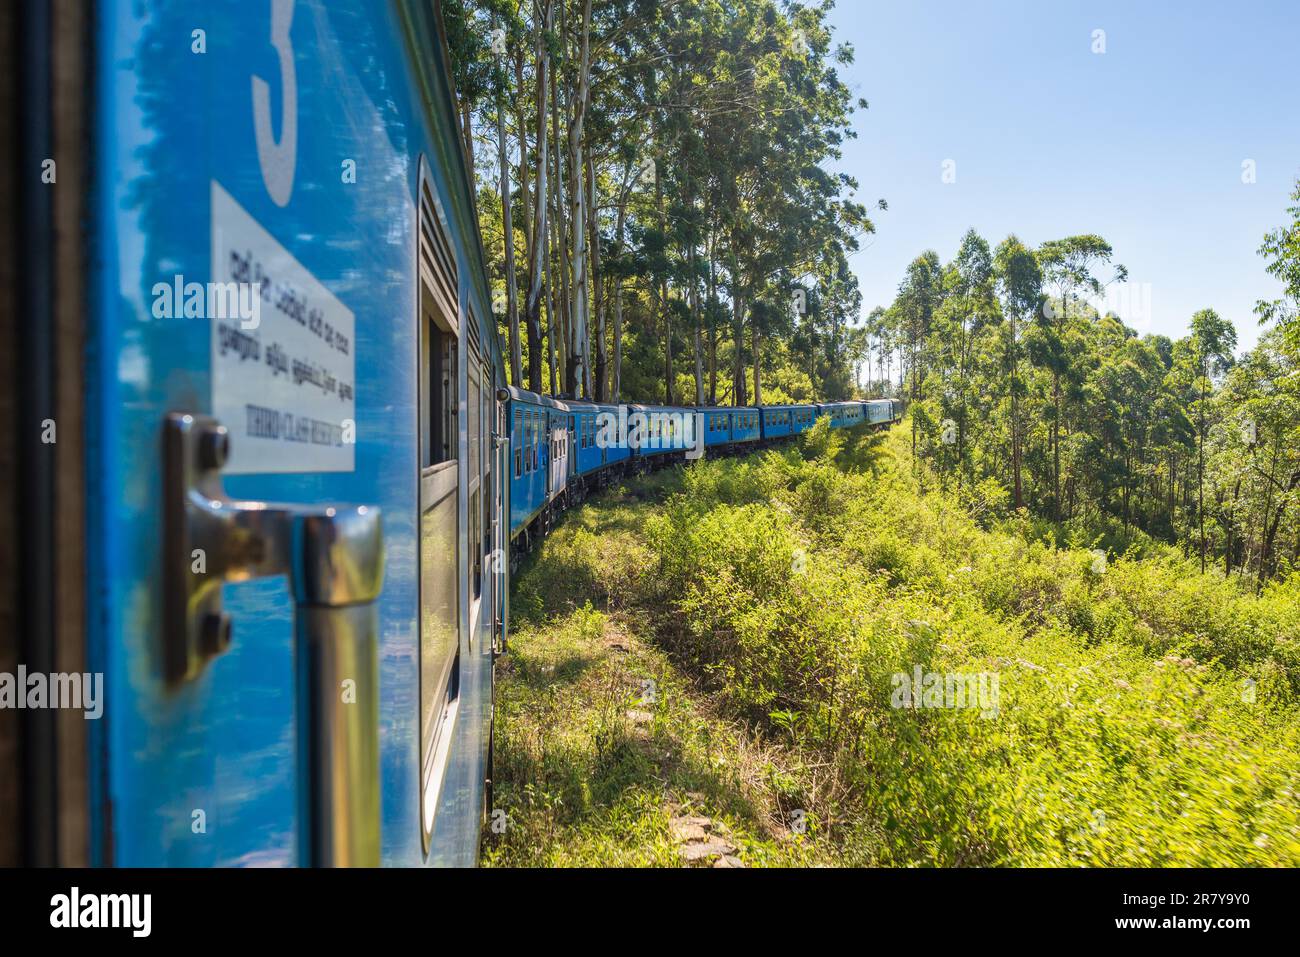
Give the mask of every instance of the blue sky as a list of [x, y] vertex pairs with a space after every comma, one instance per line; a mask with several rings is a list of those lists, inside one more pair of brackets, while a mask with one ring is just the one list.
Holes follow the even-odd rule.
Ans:
[[[1282, 224], [1300, 160], [1300, 0], [1232, 3], [897, 0], [841, 0], [832, 14], [836, 40], [854, 45], [855, 62], [841, 77], [871, 108], [854, 114], [858, 139], [846, 142], [843, 169], [858, 178], [863, 202], [886, 198], [890, 210], [873, 214], [877, 229], [853, 260], [864, 294], [864, 312], [891, 301], [908, 262], [927, 247], [951, 259], [966, 228], [973, 226], [994, 245], [1012, 231], [1029, 245], [1078, 232], [1105, 236], [1130, 274], [1129, 290], [1116, 292], [1112, 305], [1138, 331], [1183, 336], [1194, 310], [1210, 306], [1235, 323], [1242, 349], [1254, 345], [1259, 331], [1252, 309], [1257, 298], [1276, 296], [1279, 289], [1256, 252], [1264, 233]], [[1094, 30], [1105, 30], [1105, 53], [1092, 53]], [[942, 182], [944, 160], [955, 161], [955, 183]], [[1243, 184], [1243, 161], [1254, 160], [1255, 183]]]

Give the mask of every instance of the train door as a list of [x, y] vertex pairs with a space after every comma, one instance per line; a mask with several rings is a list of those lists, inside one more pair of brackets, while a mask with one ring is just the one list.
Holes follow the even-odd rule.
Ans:
[[496, 452], [492, 440], [493, 407], [492, 372], [480, 355], [476, 335], [470, 337], [469, 388], [467, 400], [468, 422], [468, 449], [467, 471], [469, 575], [471, 647], [476, 648], [482, 623], [491, 620], [492, 599], [490, 577], [492, 538], [492, 505], [493, 501], [492, 460]]
[[516, 478], [518, 469], [514, 462], [519, 453], [513, 449], [513, 440], [510, 435], [510, 411], [507, 402], [497, 398], [495, 405], [495, 433], [494, 446], [497, 453], [495, 473], [495, 503], [492, 516], [493, 546], [492, 578], [494, 590], [494, 647], [504, 649], [508, 617], [507, 601], [509, 584], [508, 533], [511, 502], [512, 476]]
[[549, 412], [544, 409], [536, 416], [537, 433], [537, 440], [541, 459], [540, 464], [543, 474], [543, 504], [550, 501], [552, 490], [552, 478], [550, 470], [550, 433]]
[[495, 606], [493, 550], [495, 546], [494, 517], [496, 513], [496, 487], [498, 483], [497, 450], [493, 439], [496, 414], [492, 370], [486, 360], [482, 360], [480, 368], [481, 378], [479, 425], [479, 439], [482, 461], [482, 496], [479, 540], [481, 589], [483, 597], [479, 619], [487, 624], [487, 640], [492, 641], [491, 625], [495, 620]]
[[567, 415], [548, 411], [548, 444], [552, 454], [552, 459], [550, 467], [549, 484], [553, 495], [557, 496], [567, 488], [569, 454], [568, 441]]
[[[88, 671], [102, 676], [102, 721], [91, 721], [93, 862], [123, 866], [293, 865], [411, 860], [398, 833], [381, 830], [380, 819], [415, 823], [413, 778], [402, 771], [415, 754], [414, 613], [421, 608], [421, 663], [429, 699], [454, 693], [456, 590], [440, 583], [454, 575], [458, 446], [448, 427], [460, 385], [454, 258], [432, 233], [429, 193], [404, 176], [373, 176], [340, 183], [338, 157], [354, 157], [359, 170], [409, 169], [407, 106], [384, 100], [359, 123], [364, 76], [397, 76], [407, 53], [372, 16], [337, 18], [322, 4], [293, 16], [291, 3], [246, 3], [205, 7], [209, 37], [229, 40], [185, 61], [147, 55], [169, 36], [190, 35], [192, 12], [177, 5], [118, 5], [87, 59], [99, 114], [80, 140], [95, 159], [84, 229], [88, 249], [84, 423], [58, 422], [58, 445], [76, 441], [85, 448], [85, 559]], [[180, 89], [187, 91], [183, 108], [148, 91]], [[434, 247], [416, 249], [416, 209]]]
[[565, 418], [567, 426], [567, 442], [571, 453], [568, 471], [570, 477], [576, 476], [578, 465], [580, 459], [579, 450], [582, 444], [578, 439], [579, 431], [579, 425], [582, 420], [578, 413], [570, 413]]

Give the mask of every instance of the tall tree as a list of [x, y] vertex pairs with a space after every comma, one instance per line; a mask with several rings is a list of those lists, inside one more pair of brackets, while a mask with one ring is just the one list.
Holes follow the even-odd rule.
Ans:
[[1007, 389], [1014, 506], [1018, 509], [1025, 505], [1022, 477], [1022, 430], [1020, 420], [1020, 408], [1023, 390], [1019, 376], [1021, 349], [1019, 330], [1028, 319], [1039, 310], [1042, 300], [1042, 276], [1037, 259], [1013, 234], [998, 246], [994, 260], [996, 282], [1002, 298], [1002, 311], [1007, 323], [1004, 363], [1008, 382]]

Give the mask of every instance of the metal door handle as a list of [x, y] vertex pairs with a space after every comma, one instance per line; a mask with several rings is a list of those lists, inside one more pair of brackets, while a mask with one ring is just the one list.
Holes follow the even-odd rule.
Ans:
[[220, 472], [229, 454], [229, 433], [217, 420], [197, 414], [170, 413], [165, 420], [164, 442], [164, 671], [170, 683], [195, 679], [209, 659], [225, 651], [232, 641], [232, 620], [221, 608], [221, 585], [286, 573], [294, 598], [295, 705], [297, 718], [301, 834], [302, 862], [311, 866], [376, 866], [380, 863], [377, 626], [376, 600], [382, 587], [384, 559], [380, 510], [366, 506], [309, 506], [233, 500], [225, 494]]

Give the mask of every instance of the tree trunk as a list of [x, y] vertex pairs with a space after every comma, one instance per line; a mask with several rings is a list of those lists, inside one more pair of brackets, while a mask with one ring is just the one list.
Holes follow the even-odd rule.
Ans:
[[700, 406], [704, 404], [703, 355], [702, 337], [703, 333], [697, 274], [697, 248], [692, 234], [689, 251], [690, 285], [690, 304], [694, 325], [694, 371], [696, 394], [695, 405]]
[[522, 382], [521, 363], [521, 346], [518, 325], [518, 299], [508, 155], [506, 143], [504, 81], [504, 72], [502, 72], [498, 96], [497, 123], [499, 167], [503, 222], [503, 237], [507, 292], [507, 321], [510, 361], [511, 383], [517, 386]]
[[710, 305], [709, 344], [709, 406], [717, 406], [717, 357], [718, 331], [715, 312], [713, 306], [716, 300], [716, 267], [715, 246], [711, 238], [709, 246], [709, 262], [708, 301]]
[[1016, 319], [1013, 312], [1010, 318], [1011, 353], [1010, 360], [1010, 390], [1013, 480], [1014, 488], [1014, 508], [1019, 509], [1024, 506], [1022, 484], [1018, 388], [1017, 376], [1018, 368], [1018, 349]]
[[605, 341], [605, 305], [600, 273], [600, 261], [597, 196], [594, 163], [590, 151], [587, 155], [588, 210], [588, 245], [590, 264], [591, 287], [593, 294], [593, 309], [595, 316], [595, 334], [593, 344], [595, 352], [594, 363], [595, 378], [594, 390], [589, 388], [589, 395], [597, 401], [606, 401], [607, 371]]
[[1206, 390], [1205, 386], [1206, 370], [1202, 368], [1201, 398], [1198, 418], [1199, 422], [1198, 433], [1198, 480], [1197, 505], [1200, 545], [1200, 566], [1202, 575], [1206, 570], [1206, 541], [1204, 517], [1204, 454]]
[[1052, 437], [1053, 459], [1053, 507], [1055, 520], [1060, 521], [1062, 517], [1060, 477], [1060, 434], [1061, 400], [1059, 370], [1053, 369], [1053, 416]]
[[[1286, 496], [1281, 496], [1282, 501], [1278, 505], [1272, 521], [1267, 530], [1266, 535], [1261, 547], [1260, 567], [1257, 582], [1257, 588], [1262, 588], [1268, 571], [1272, 566], [1273, 547], [1275, 538], [1288, 505]], [[1300, 486], [1300, 471], [1292, 473], [1287, 489], [1288, 494]]]
[[537, 32], [537, 70], [538, 86], [537, 135], [538, 171], [534, 222], [536, 231], [529, 257], [529, 287], [525, 308], [529, 348], [529, 386], [535, 392], [542, 392], [542, 353], [540, 319], [543, 274], [544, 270], [541, 258], [545, 250], [546, 210], [548, 150], [547, 131], [547, 93], [550, 68], [549, 49], [544, 37], [552, 29], [554, 0], [542, 0], [544, 11], [541, 28]]
[[546, 236], [541, 239], [546, 245], [546, 251], [543, 256], [545, 279], [547, 310], [547, 346], [550, 395], [558, 395], [558, 382], [556, 362], [556, 324], [558, 312], [558, 306], [552, 267], [554, 244], [554, 221], [552, 217], [552, 226], [546, 232]]
[[570, 331], [572, 319], [572, 303], [570, 281], [570, 266], [568, 252], [568, 235], [569, 225], [562, 213], [565, 205], [565, 180], [562, 168], [562, 151], [560, 147], [560, 100], [556, 77], [552, 76], [551, 81], [552, 114], [551, 118], [553, 135], [556, 145], [553, 170], [554, 194], [554, 204], [552, 214], [556, 229], [555, 241], [558, 252], [558, 268], [560, 279], [557, 313], [556, 339], [559, 353], [559, 376], [563, 384], [560, 390], [563, 394], [574, 396], [570, 382], [572, 362]]
[[743, 340], [743, 323], [744, 305], [743, 296], [738, 292], [733, 292], [733, 341], [734, 345], [733, 368], [733, 406], [741, 406], [745, 405], [746, 387], [744, 371]]
[[[613, 370], [610, 397], [613, 402], [621, 402], [622, 327], [623, 323], [623, 285], [621, 271], [614, 281], [615, 308], [613, 326]], [[623, 242], [626, 214], [627, 193], [625, 191], [618, 209], [615, 240], [621, 258], [623, 250]]]
[[534, 241], [532, 226], [528, 158], [527, 124], [525, 117], [524, 76], [524, 51], [522, 45], [515, 56], [515, 97], [516, 125], [520, 149], [519, 162], [519, 171], [521, 226], [524, 238], [526, 260]]
[[589, 93], [589, 47], [591, 0], [584, 0], [578, 68], [577, 89], [569, 104], [572, 111], [568, 127], [569, 231], [572, 244], [572, 264], [573, 274], [571, 324], [569, 331], [569, 351], [571, 359], [566, 375], [566, 392], [576, 398], [582, 391], [588, 375], [586, 351], [588, 303], [589, 299], [586, 238], [587, 234], [586, 217], [585, 165], [583, 157], [583, 131]]

